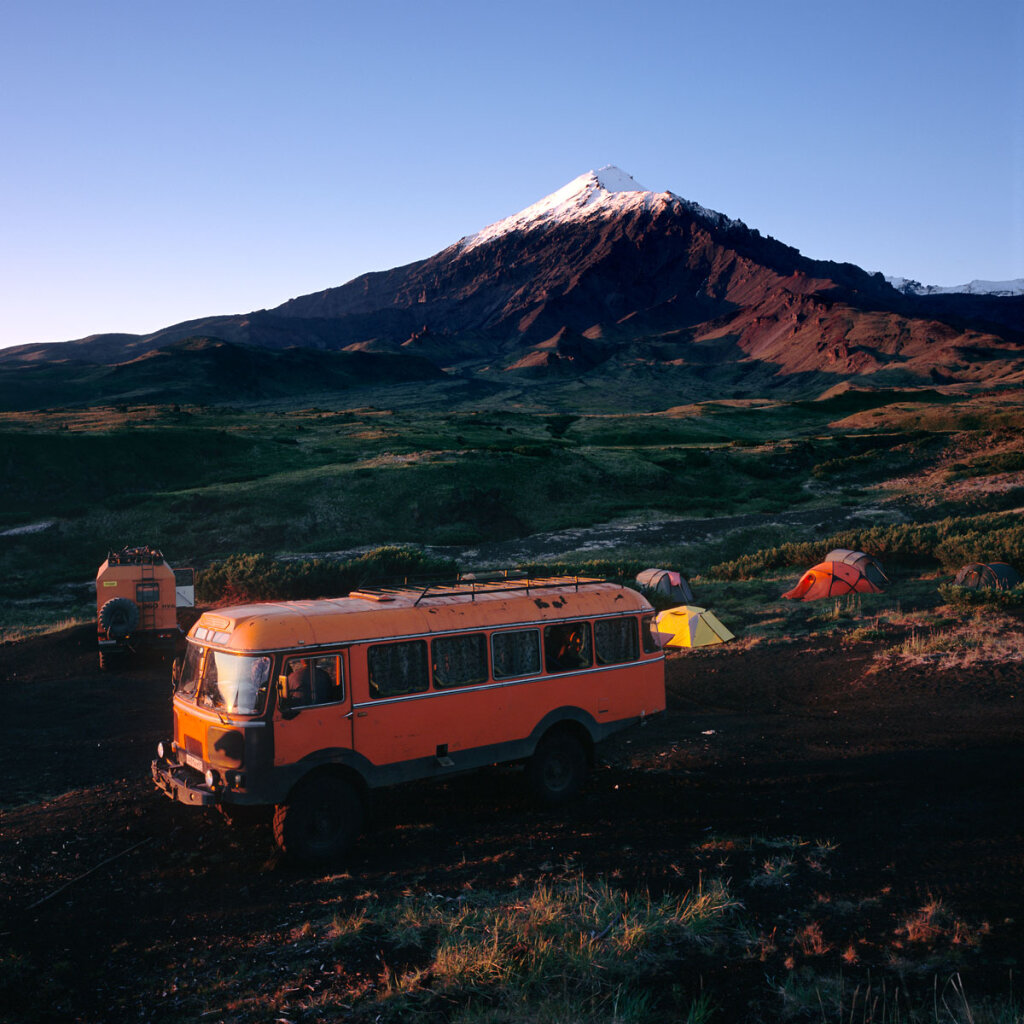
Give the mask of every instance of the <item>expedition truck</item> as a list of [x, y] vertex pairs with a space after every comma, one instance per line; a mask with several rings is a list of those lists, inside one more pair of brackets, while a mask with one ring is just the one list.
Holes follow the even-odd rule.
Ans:
[[354, 591], [345, 598], [245, 605], [206, 611], [191, 628], [175, 681], [172, 734], [159, 745], [151, 770], [155, 785], [170, 798], [195, 806], [217, 806], [229, 818], [243, 818], [245, 809], [272, 808], [275, 842], [288, 854], [309, 864], [329, 860], [344, 852], [358, 836], [371, 793], [410, 780], [437, 779], [495, 763], [522, 763], [526, 782], [544, 803], [555, 804], [574, 796], [586, 781], [596, 742], [665, 708], [664, 656], [651, 629], [653, 608], [641, 594], [617, 584], [591, 578], [551, 577], [542, 579], [463, 580], [424, 588], [397, 587]]
[[111, 551], [98, 570], [96, 578], [97, 632], [100, 669], [109, 669], [126, 651], [161, 650], [172, 651], [182, 643], [185, 636], [178, 623], [178, 608], [194, 606], [194, 573], [192, 569], [171, 569], [159, 549], [144, 547], [126, 547], [118, 552]]

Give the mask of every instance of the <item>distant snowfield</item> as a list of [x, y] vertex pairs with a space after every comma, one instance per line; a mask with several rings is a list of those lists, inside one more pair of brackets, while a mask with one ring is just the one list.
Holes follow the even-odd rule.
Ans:
[[998, 296], [1002, 297], [1024, 295], [1024, 278], [996, 282], [981, 280], [976, 280], [964, 285], [947, 287], [922, 284], [915, 280], [898, 277], [886, 277], [886, 281], [899, 291], [911, 295], [970, 294]]
[[44, 521], [12, 528], [2, 532], [0, 532], [0, 536], [12, 536], [28, 534], [40, 532], [54, 525], [54, 521]]

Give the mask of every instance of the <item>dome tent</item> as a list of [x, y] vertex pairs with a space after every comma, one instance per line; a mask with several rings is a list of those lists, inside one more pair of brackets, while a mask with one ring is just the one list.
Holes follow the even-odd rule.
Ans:
[[734, 634], [724, 626], [718, 618], [709, 610], [691, 605], [684, 605], [666, 610], [655, 616], [652, 631], [660, 646], [675, 647], [698, 647], [721, 643], [734, 639]]
[[824, 557], [823, 562], [839, 562], [851, 565], [858, 569], [876, 586], [881, 588], [890, 582], [879, 560], [873, 556], [860, 551], [845, 549], [833, 549]]
[[1022, 582], [1020, 574], [1010, 565], [1000, 562], [992, 563], [970, 563], [961, 568], [955, 576], [954, 583], [959, 586], [974, 590], [987, 588], [998, 589], [1010, 589], [1017, 586]]
[[824, 561], [805, 572], [795, 587], [781, 596], [786, 599], [810, 601], [857, 592], [862, 593], [882, 593], [881, 588], [877, 586], [857, 567], [844, 562]]
[[679, 572], [656, 568], [648, 568], [637, 574], [635, 581], [640, 591], [648, 595], [660, 595], [683, 604], [691, 604], [694, 600], [694, 594], [687, 581]]

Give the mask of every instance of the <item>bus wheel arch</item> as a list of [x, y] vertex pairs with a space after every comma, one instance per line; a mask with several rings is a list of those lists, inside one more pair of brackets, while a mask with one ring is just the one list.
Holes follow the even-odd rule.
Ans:
[[273, 830], [275, 841], [284, 854], [299, 863], [309, 865], [325, 864], [338, 859], [349, 851], [362, 831], [366, 816], [365, 787], [357, 774], [342, 767], [326, 766], [308, 773], [294, 785], [285, 802], [274, 807]]
[[585, 785], [593, 763], [593, 743], [589, 732], [578, 722], [564, 721], [548, 729], [538, 742], [526, 765], [526, 775], [529, 786], [535, 797], [544, 805], [553, 806], [564, 803], [576, 797]]

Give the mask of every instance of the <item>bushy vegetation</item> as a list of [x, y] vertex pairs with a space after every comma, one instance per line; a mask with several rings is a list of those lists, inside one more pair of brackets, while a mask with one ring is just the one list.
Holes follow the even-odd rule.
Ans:
[[939, 584], [939, 591], [947, 604], [959, 607], [990, 607], [1019, 608], [1024, 607], [1024, 585], [1006, 589], [990, 588], [970, 589], [951, 583]]
[[711, 566], [707, 575], [722, 579], [748, 579], [768, 570], [789, 567], [811, 567], [833, 548], [844, 548], [869, 552], [885, 565], [894, 564], [940, 567], [943, 571], [954, 572], [966, 563], [1002, 561], [1012, 564], [1024, 564], [1024, 524], [1016, 513], [942, 519], [929, 523], [905, 523], [842, 531], [820, 541], [791, 542], [749, 553], [738, 558]]
[[454, 576], [455, 566], [451, 561], [432, 558], [413, 548], [382, 547], [350, 559], [277, 560], [264, 553], [232, 555], [197, 573], [196, 598], [204, 605], [267, 600], [311, 599], [345, 595], [359, 587], [430, 575], [436, 578]]

